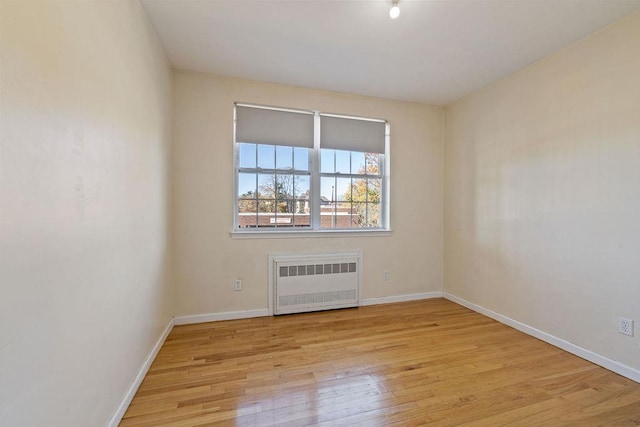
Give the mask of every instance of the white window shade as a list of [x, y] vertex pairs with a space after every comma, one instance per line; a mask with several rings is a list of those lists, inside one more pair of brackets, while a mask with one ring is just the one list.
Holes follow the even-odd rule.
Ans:
[[342, 150], [376, 153], [385, 153], [385, 132], [386, 126], [385, 122], [368, 120], [321, 115], [321, 147], [326, 148]]
[[314, 126], [314, 117], [312, 113], [259, 108], [237, 105], [236, 110], [236, 142], [240, 142], [275, 145], [313, 148]]

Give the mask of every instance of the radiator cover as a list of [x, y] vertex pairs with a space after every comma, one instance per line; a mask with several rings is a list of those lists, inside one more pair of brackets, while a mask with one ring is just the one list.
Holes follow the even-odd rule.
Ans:
[[336, 253], [328, 254], [270, 255], [271, 284], [271, 303], [273, 315], [332, 309], [358, 306], [360, 301], [361, 253]]

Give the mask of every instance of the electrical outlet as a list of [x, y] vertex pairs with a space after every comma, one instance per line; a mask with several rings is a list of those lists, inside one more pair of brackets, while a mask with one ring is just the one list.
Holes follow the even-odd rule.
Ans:
[[234, 291], [242, 291], [242, 280], [240, 279], [235, 279], [234, 282]]
[[618, 329], [619, 333], [631, 336], [633, 336], [633, 321], [634, 320], [621, 317], [619, 317], [618, 324]]
[[390, 279], [390, 275], [389, 271], [385, 270], [384, 272], [383, 270], [383, 279], [384, 281], [388, 281]]

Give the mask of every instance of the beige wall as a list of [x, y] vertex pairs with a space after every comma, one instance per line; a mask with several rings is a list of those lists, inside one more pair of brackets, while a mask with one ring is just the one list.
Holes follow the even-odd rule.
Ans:
[[[174, 131], [173, 136], [174, 200], [177, 300], [176, 316], [268, 308], [268, 253], [361, 250], [364, 254], [364, 298], [374, 298], [442, 290], [443, 127], [443, 109], [435, 107], [217, 77], [209, 75], [177, 71], [174, 80]], [[233, 101], [324, 111], [388, 119], [391, 127], [391, 224], [394, 234], [384, 237], [337, 237], [237, 240], [230, 235], [233, 225]], [[233, 292], [233, 278], [243, 279], [244, 291]], [[384, 269], [391, 271], [391, 280], [383, 282]]]
[[102, 426], [110, 419], [144, 360], [171, 319], [171, 291], [168, 279], [168, 160], [171, 131], [171, 69], [137, 2], [110, 1], [72, 2], [1, 1], [1, 45], [2, 63], [0, 229], [0, 426]]
[[617, 334], [617, 316], [631, 317], [640, 323], [640, 14], [636, 14], [558, 53], [539, 62], [446, 109], [445, 248], [445, 291], [634, 368], [640, 370], [640, 332], [632, 338]]

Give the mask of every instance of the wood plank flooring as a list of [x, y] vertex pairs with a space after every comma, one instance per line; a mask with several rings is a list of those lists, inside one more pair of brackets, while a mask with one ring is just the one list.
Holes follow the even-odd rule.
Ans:
[[640, 426], [640, 385], [609, 371], [444, 299], [434, 299], [332, 311], [218, 322], [175, 327], [162, 348], [121, 422], [120, 426], [198, 426], [221, 425], [252, 426], [361, 425], [365, 426], [416, 425], [450, 426], [454, 425], [597, 426]]

